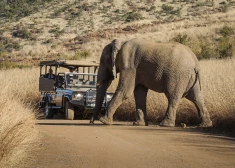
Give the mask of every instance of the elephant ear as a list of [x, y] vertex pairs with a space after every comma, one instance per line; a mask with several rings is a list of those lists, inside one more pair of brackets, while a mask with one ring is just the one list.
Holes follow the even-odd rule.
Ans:
[[117, 77], [116, 67], [115, 62], [117, 54], [121, 47], [121, 41], [117, 39], [116, 39], [111, 42], [112, 50], [111, 59], [112, 57], [112, 67], [113, 67], [112, 71], [114, 78]]

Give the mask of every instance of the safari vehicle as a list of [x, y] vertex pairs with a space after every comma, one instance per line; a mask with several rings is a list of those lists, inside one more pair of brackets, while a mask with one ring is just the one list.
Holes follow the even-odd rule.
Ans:
[[[88, 63], [73, 61], [40, 61], [40, 67], [39, 90], [41, 93], [40, 107], [44, 109], [45, 118], [52, 119], [54, 115], [60, 112], [65, 114], [65, 119], [73, 120], [75, 116], [83, 116], [89, 113], [92, 113], [95, 106], [96, 96], [96, 87], [97, 77], [98, 63]], [[102, 106], [102, 110], [104, 111], [108, 103], [111, 99], [114, 93], [106, 93], [106, 96]]]

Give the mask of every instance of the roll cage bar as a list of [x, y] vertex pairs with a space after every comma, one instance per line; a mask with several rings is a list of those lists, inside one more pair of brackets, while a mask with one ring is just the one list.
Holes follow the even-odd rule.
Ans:
[[40, 64], [40, 77], [42, 74], [42, 67], [45, 66], [45, 75], [48, 71], [47, 70], [48, 65], [51, 69], [51, 67], [55, 67], [55, 75], [57, 75], [57, 68], [61, 67], [69, 69], [73, 69], [77, 72], [85, 73], [85, 68], [87, 68], [87, 73], [96, 73], [98, 68], [99, 64], [94, 62], [85, 62], [72, 60], [66, 61], [58, 61], [54, 60], [52, 61], [41, 61]]

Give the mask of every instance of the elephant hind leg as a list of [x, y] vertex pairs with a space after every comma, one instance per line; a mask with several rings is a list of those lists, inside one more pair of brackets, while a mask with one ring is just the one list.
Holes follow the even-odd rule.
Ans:
[[186, 98], [194, 103], [197, 109], [199, 117], [203, 119], [202, 120], [199, 126], [202, 127], [210, 127], [212, 126], [212, 122], [210, 118], [210, 116], [204, 103], [203, 93], [200, 87], [198, 81], [195, 85], [189, 92], [186, 96]]
[[134, 92], [135, 101], [136, 105], [136, 122], [133, 123], [133, 125], [144, 126], [144, 125], [147, 126], [148, 124], [147, 120], [146, 105], [146, 101], [148, 89], [144, 86], [139, 84], [139, 85], [136, 86]]
[[175, 126], [176, 115], [176, 111], [180, 100], [181, 99], [180, 95], [179, 97], [170, 98], [170, 100], [168, 97], [168, 106], [165, 116], [163, 120], [160, 124], [160, 126], [173, 127]]
[[183, 96], [187, 88], [188, 82], [189, 78], [187, 74], [181, 74], [173, 73], [173, 76], [169, 77], [169, 78], [166, 82], [167, 84], [165, 94], [168, 100], [168, 107], [165, 115], [163, 120], [160, 124], [160, 126], [173, 127], [175, 126], [176, 114], [176, 113], [179, 103]]

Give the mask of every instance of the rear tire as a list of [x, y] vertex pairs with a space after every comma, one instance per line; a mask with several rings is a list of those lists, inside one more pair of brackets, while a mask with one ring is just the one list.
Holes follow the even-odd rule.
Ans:
[[65, 104], [65, 118], [68, 120], [73, 120], [74, 118], [74, 111], [73, 107], [69, 101], [68, 100]]
[[48, 101], [45, 103], [44, 112], [46, 119], [53, 119], [54, 115], [54, 113], [53, 109], [49, 108], [49, 102]]

